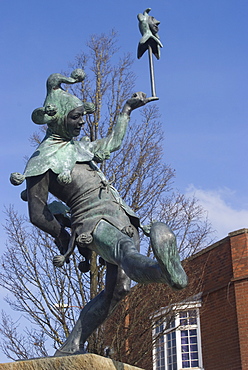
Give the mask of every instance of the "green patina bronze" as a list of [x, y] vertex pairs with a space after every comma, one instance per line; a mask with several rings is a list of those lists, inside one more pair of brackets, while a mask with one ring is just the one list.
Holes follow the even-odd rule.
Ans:
[[137, 17], [138, 17], [139, 23], [139, 28], [142, 35], [142, 37], [140, 41], [139, 40], [138, 51], [138, 59], [141, 58], [144, 53], [148, 48], [148, 46], [151, 46], [152, 52], [156, 57], [158, 60], [160, 57], [160, 50], [163, 46], [158, 35], [158, 26], [160, 23], [158, 20], [153, 17], [149, 15], [151, 8], [147, 8], [143, 13], [139, 13]]
[[[62, 88], [61, 83], [71, 84], [82, 82], [85, 77], [84, 71], [77, 69], [68, 77], [58, 74], [52, 74], [47, 81], [47, 95], [43, 106], [34, 110], [31, 117], [36, 124], [47, 124], [48, 128], [44, 139], [29, 160], [23, 175], [14, 172], [11, 176], [11, 184], [18, 185], [26, 179], [27, 188], [22, 197], [28, 201], [30, 221], [35, 225], [52, 236], [61, 254], [54, 257], [53, 264], [59, 268], [68, 261], [76, 246], [84, 259], [78, 266], [83, 273], [89, 270], [92, 251], [96, 252], [106, 264], [106, 280], [105, 289], [84, 307], [74, 328], [62, 347], [56, 351], [55, 356], [60, 356], [83, 353], [85, 341], [92, 333], [113, 311], [117, 304], [130, 291], [130, 279], [145, 284], [153, 282], [166, 283], [174, 289], [183, 289], [187, 284], [187, 277], [181, 265], [174, 234], [163, 222], [155, 223], [144, 229], [140, 222], [138, 217], [120, 196], [118, 192], [107, 179], [96, 164], [110, 157], [110, 153], [119, 149], [124, 138], [131, 111], [159, 98], [153, 97], [147, 98], [143, 92], [135, 93], [125, 104], [110, 135], [106, 137], [92, 142], [85, 137], [79, 141], [72, 139], [78, 135], [84, 123], [83, 116], [94, 112], [94, 104], [85, 103]], [[150, 240], [156, 260], [147, 257], [139, 253], [139, 229], [143, 229]], [[47, 203], [49, 192], [62, 202]]]

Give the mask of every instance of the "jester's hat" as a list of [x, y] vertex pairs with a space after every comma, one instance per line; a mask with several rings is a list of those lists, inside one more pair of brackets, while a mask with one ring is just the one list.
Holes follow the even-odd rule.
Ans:
[[[69, 112], [78, 107], [84, 107], [84, 114], [94, 113], [95, 107], [93, 103], [82, 102], [80, 99], [64, 90], [61, 86], [62, 83], [68, 84], [72, 84], [83, 81], [85, 77], [85, 72], [81, 69], [77, 69], [72, 72], [70, 78], [57, 73], [50, 75], [47, 80], [47, 95], [43, 106], [34, 110], [32, 114], [32, 119], [35, 124], [48, 124], [47, 137], [54, 134], [66, 142], [70, 142], [72, 138], [67, 130], [66, 119]], [[19, 185], [25, 180], [25, 175], [16, 172], [11, 174], [10, 180], [13, 185]]]
[[62, 83], [68, 84], [72, 84], [84, 81], [85, 76], [85, 72], [81, 69], [76, 69], [72, 72], [70, 77], [63, 76], [62, 74], [56, 73], [50, 75], [47, 80], [47, 93], [45, 101], [43, 107], [35, 109], [32, 114], [32, 119], [34, 123], [39, 124], [47, 124], [50, 129], [55, 133], [60, 134], [63, 125], [64, 119], [70, 111], [80, 106], [84, 106], [85, 113], [94, 113], [95, 108], [93, 103], [83, 103], [80, 99], [64, 90], [61, 86]]

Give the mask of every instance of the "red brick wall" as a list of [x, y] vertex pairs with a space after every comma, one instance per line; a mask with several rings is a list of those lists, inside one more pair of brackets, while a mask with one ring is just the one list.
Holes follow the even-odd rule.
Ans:
[[223, 288], [203, 297], [203, 306], [201, 312], [201, 332], [202, 344], [203, 364], [205, 370], [210, 370], [214, 369], [219, 370], [241, 370], [237, 322], [236, 315], [234, 291], [233, 286], [229, 288]]
[[200, 311], [203, 364], [205, 370], [241, 370], [238, 330], [236, 312], [235, 296], [234, 287], [232, 281], [233, 274], [232, 267], [232, 258], [229, 238], [225, 238], [224, 240], [206, 249], [200, 253], [191, 261], [192, 265], [200, 265], [204, 266], [204, 272], [202, 277], [203, 287], [202, 307]]
[[248, 234], [246, 230], [242, 233], [235, 232], [229, 234], [232, 254], [233, 266], [233, 281], [235, 293], [236, 300], [237, 314], [238, 323], [239, 339], [240, 346], [241, 358], [242, 369], [248, 369]]

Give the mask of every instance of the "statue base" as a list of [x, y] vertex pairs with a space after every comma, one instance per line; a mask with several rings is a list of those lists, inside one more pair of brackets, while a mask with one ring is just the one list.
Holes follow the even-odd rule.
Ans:
[[88, 369], [97, 370], [103, 370], [101, 369], [110, 370], [142, 370], [140, 368], [126, 364], [107, 358], [94, 354], [82, 354], [84, 355], [79, 355], [59, 357], [50, 357], [35, 359], [19, 361], [10, 363], [0, 363], [0, 370], [58, 370], [62, 369], [73, 370], [90, 370]]

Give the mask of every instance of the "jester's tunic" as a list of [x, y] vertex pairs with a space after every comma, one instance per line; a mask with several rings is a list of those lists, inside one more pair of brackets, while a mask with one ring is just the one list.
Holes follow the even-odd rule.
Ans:
[[83, 234], [90, 234], [93, 230], [96, 224], [102, 219], [104, 219], [121, 230], [133, 223], [136, 227], [140, 224], [138, 218], [128, 205], [122, 200], [119, 194], [113, 186], [108, 182], [103, 174], [98, 168], [93, 161], [82, 163], [76, 163], [73, 168], [71, 174], [72, 181], [68, 184], [62, 185], [57, 182], [57, 175], [50, 171], [45, 175], [49, 177], [49, 192], [51, 193], [67, 204], [70, 209], [71, 213], [72, 230], [78, 235]]

